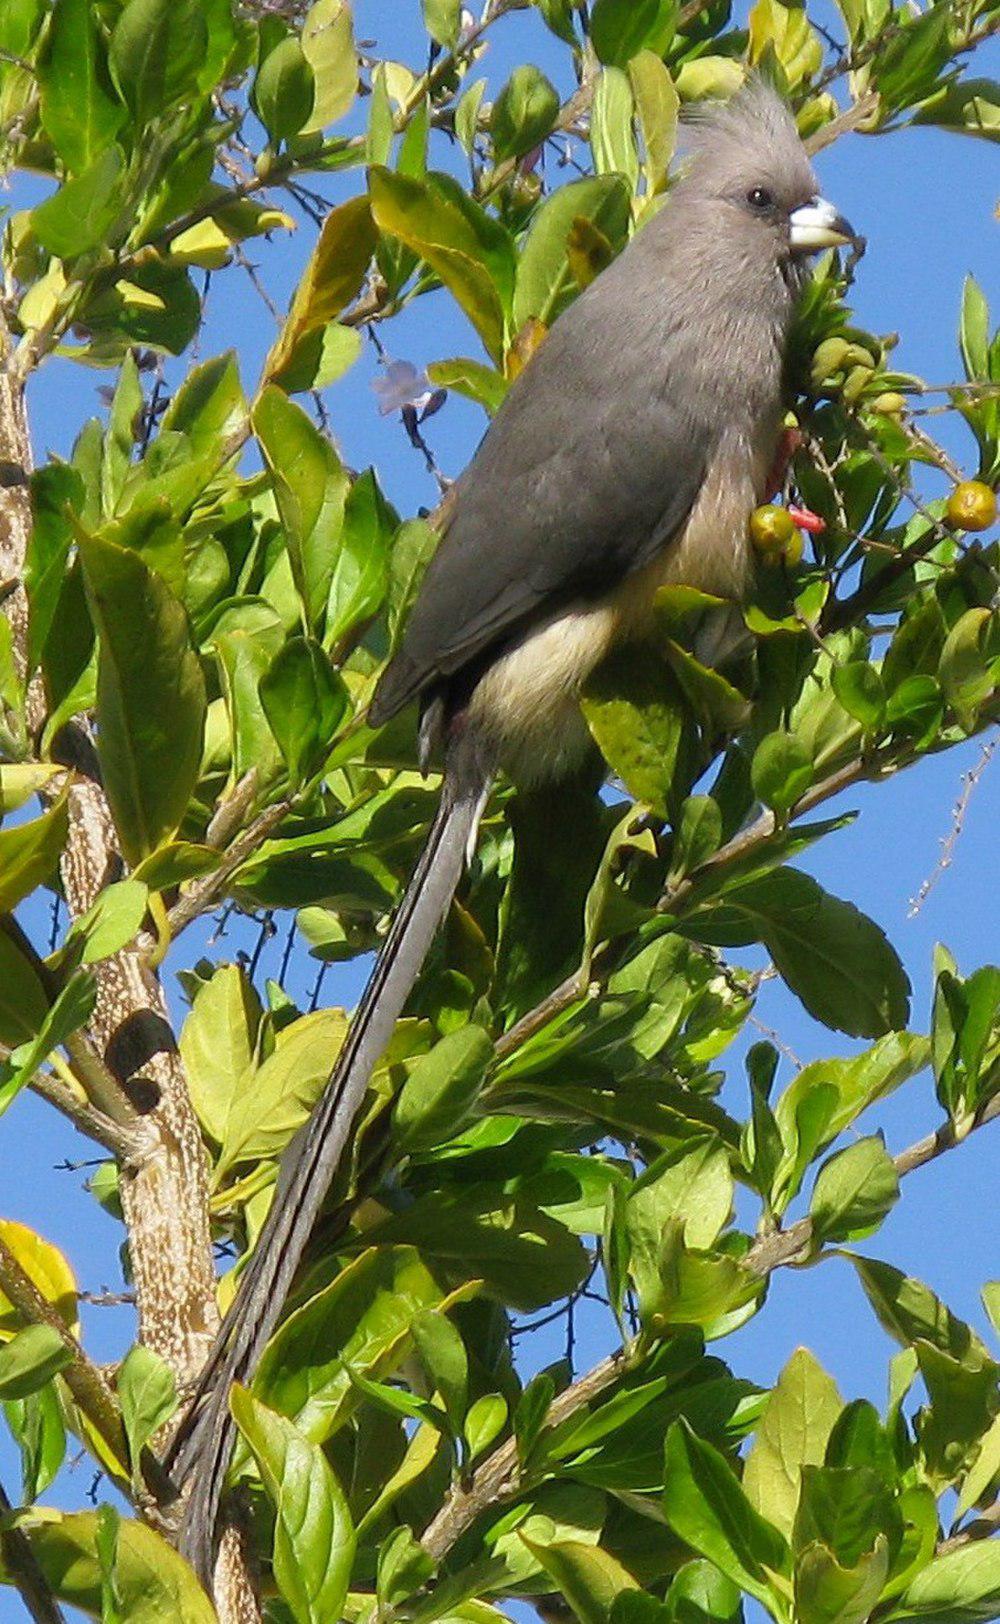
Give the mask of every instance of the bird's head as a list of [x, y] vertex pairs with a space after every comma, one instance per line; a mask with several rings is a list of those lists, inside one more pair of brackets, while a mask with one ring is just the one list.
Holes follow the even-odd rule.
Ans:
[[697, 111], [691, 123], [693, 162], [680, 184], [692, 199], [696, 198], [703, 225], [715, 221], [721, 239], [750, 253], [764, 251], [791, 266], [824, 248], [850, 245], [859, 250], [862, 241], [833, 205], [820, 196], [817, 182], [788, 106], [767, 81], [755, 75], [728, 103]]

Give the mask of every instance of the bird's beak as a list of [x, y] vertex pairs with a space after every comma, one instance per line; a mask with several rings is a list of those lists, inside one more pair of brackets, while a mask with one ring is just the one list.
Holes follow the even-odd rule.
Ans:
[[851, 244], [858, 248], [862, 241], [851, 226], [832, 204], [820, 197], [815, 197], [808, 203], [794, 210], [790, 216], [790, 239], [792, 251], [796, 253], [807, 253]]

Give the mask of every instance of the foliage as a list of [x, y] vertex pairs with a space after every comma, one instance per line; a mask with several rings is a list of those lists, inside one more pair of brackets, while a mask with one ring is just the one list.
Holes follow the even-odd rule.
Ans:
[[[251, 1386], [231, 1395], [244, 1446], [236, 1464], [274, 1620], [499, 1620], [507, 1598], [560, 1595], [583, 1624], [726, 1624], [751, 1596], [782, 1624], [860, 1624], [870, 1617], [975, 1624], [1000, 1610], [1000, 1546], [990, 1538], [1000, 1466], [996, 1359], [918, 1280], [850, 1251], [875, 1315], [898, 1343], [887, 1414], [842, 1395], [805, 1349], [764, 1394], [705, 1349], [762, 1310], [774, 1267], [823, 1259], [878, 1230], [908, 1173], [996, 1115], [1000, 1069], [1000, 971], [962, 975], [942, 948], [930, 1032], [910, 1031], [909, 985], [894, 946], [851, 899], [829, 895], [793, 861], [845, 821], [808, 816], [844, 786], [888, 776], [984, 731], [1000, 713], [996, 538], [969, 544], [944, 519], [952, 485], [1000, 479], [1000, 344], [975, 281], [960, 293], [962, 379], [936, 402], [969, 426], [970, 466], [958, 470], [928, 435], [927, 386], [892, 366], [893, 341], [853, 325], [845, 266], [828, 254], [809, 285], [792, 354], [796, 490], [825, 524], [800, 562], [764, 569], [727, 661], [707, 659], [724, 605], [681, 587], [663, 593], [655, 648], [618, 654], [593, 680], [583, 706], [614, 787], [567, 786], [564, 814], [502, 788], [455, 912], [376, 1076], [305, 1276]], [[43, 199], [4, 218], [4, 312], [12, 389], [49, 359], [116, 370], [108, 413], [31, 476], [26, 623], [0, 622], [0, 788], [5, 816], [41, 800], [0, 832], [0, 1110], [34, 1086], [129, 1167], [137, 1114], [109, 1079], [95, 1034], [105, 964], [127, 952], [155, 979], [170, 944], [217, 907], [288, 912], [320, 961], [342, 963], [371, 951], [409, 871], [436, 797], [416, 771], [412, 719], [372, 732], [363, 712], [433, 545], [439, 516], [398, 519], [372, 471], [349, 470], [305, 404], [355, 362], [362, 328], [384, 329], [418, 300], [451, 298], [468, 321], [471, 356], [439, 355], [403, 411], [412, 437], [433, 387], [459, 391], [491, 413], [561, 311], [661, 203], [682, 104], [734, 88], [747, 62], [765, 66], [791, 98], [805, 136], [924, 123], [995, 141], [1000, 101], [971, 54], [998, 26], [990, 0], [840, 1], [842, 49], [798, 5], [756, 0], [745, 26], [720, 2], [536, 0], [564, 94], [530, 61], [496, 84], [484, 49], [525, 5], [497, 0], [475, 21], [453, 0], [424, 0], [427, 68], [376, 58], [356, 41], [347, 0], [232, 8], [227, 0], [8, 0], [0, 17], [0, 146], [6, 168], [44, 177]], [[24, 1466], [18, 1524], [51, 1591], [102, 1620], [210, 1619], [212, 1607], [155, 1523], [156, 1447], [177, 1408], [177, 1371], [140, 1342], [107, 1384], [77, 1343], [77, 1284], [53, 1242], [0, 1223], [0, 1397]], [[346, 1024], [339, 1008], [301, 1012], [276, 982], [262, 999], [244, 966], [189, 955], [180, 975], [190, 1005], [177, 1040], [208, 1160], [214, 1232], [242, 1258], [257, 1235], [282, 1150], [319, 1095]], [[336, 183], [281, 329], [249, 393], [237, 355], [195, 360], [203, 276], [223, 277], [248, 242], [294, 226], [316, 174]], [[746, 1120], [722, 1110], [716, 1061], [749, 1020], [757, 983], [728, 953], [758, 944], [815, 1020], [860, 1042], [793, 1075], [775, 1099], [777, 1049], [750, 1048]], [[85, 909], [43, 954], [23, 905], [61, 881], [87, 717], [120, 852]], [[582, 1378], [560, 1363], [524, 1385], [507, 1340], [522, 1315], [566, 1308], [597, 1280], [618, 1351]], [[942, 1112], [932, 1146], [892, 1158], [878, 1134], [850, 1137], [868, 1107], [922, 1073]], [[136, 1516], [31, 1509], [57, 1476], [72, 1433], [135, 1505]], [[583, 175], [550, 186], [534, 155], [557, 136]], [[757, 1235], [733, 1220], [737, 1185], [756, 1206]], [[945, 475], [943, 496], [912, 495], [928, 464]], [[166, 399], [161, 358], [182, 356], [187, 370]], [[111, 1163], [94, 1192], [120, 1214]], [[10, 1539], [0, 1578], [19, 1582]], [[23, 498], [5, 461], [2, 498]]]

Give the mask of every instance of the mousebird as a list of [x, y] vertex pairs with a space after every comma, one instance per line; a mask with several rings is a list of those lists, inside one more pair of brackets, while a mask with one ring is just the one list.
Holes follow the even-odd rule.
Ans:
[[190, 1489], [181, 1547], [207, 1585], [211, 1578], [215, 1521], [233, 1441], [228, 1388], [251, 1374], [272, 1331], [349, 1136], [357, 1109], [458, 885], [494, 775], [504, 769], [521, 787], [555, 782], [575, 770], [590, 740], [577, 699], [588, 675], [613, 646], [648, 630], [658, 588], [678, 582], [733, 601], [744, 596], [753, 569], [747, 527], [750, 513], [767, 496], [782, 432], [784, 355], [809, 253], [859, 241], [848, 223], [821, 197], [792, 115], [774, 88], [754, 78], [728, 103], [697, 120], [693, 155], [660, 209], [557, 321], [509, 392], [455, 491], [452, 518], [425, 575], [399, 645], [376, 687], [368, 718], [377, 727], [415, 700], [421, 708], [421, 761], [440, 751], [445, 766], [439, 807], [326, 1087], [310, 1119], [285, 1151], [272, 1206], [168, 1463], [174, 1482]]

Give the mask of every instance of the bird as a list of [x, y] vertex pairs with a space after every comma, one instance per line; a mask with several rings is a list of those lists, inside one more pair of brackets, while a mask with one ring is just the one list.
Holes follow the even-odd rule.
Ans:
[[861, 243], [850, 224], [822, 197], [789, 107], [767, 79], [754, 74], [729, 102], [705, 109], [691, 126], [691, 155], [659, 209], [558, 319], [510, 390], [455, 489], [450, 520], [426, 572], [402, 636], [373, 693], [367, 721], [377, 728], [417, 701], [421, 761], [444, 760], [439, 806], [323, 1094], [311, 1116], [284, 1154], [272, 1205], [213, 1353], [167, 1459], [168, 1471], [189, 1491], [180, 1548], [210, 1588], [215, 1525], [234, 1435], [227, 1402], [232, 1381], [248, 1379], [275, 1325], [366, 1089], [456, 890], [495, 776], [503, 770], [521, 787], [555, 786], [573, 772], [591, 747], [578, 696], [590, 673], [613, 647], [649, 634], [658, 589], [676, 582], [737, 602], [747, 593], [753, 570], [747, 520], [768, 493], [782, 432], [788, 338], [812, 253]]

